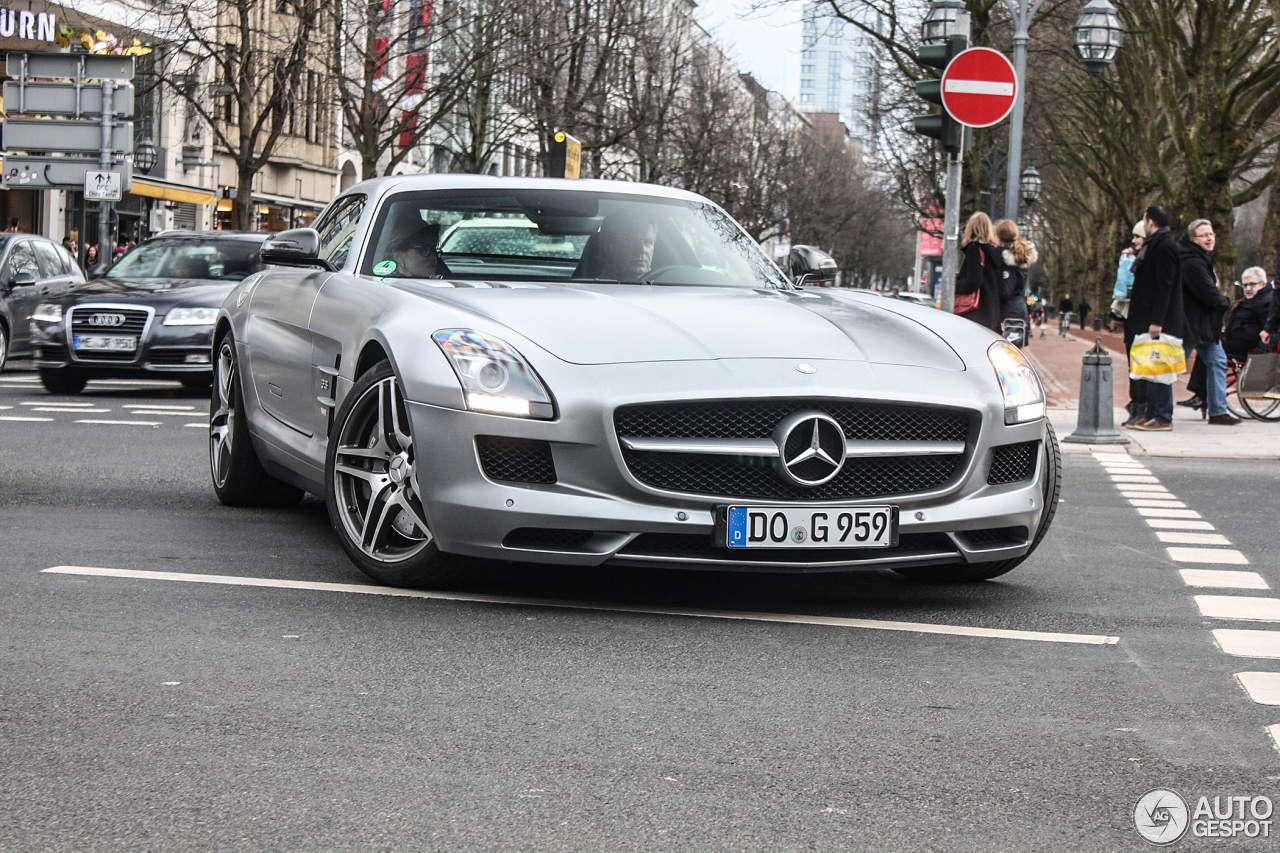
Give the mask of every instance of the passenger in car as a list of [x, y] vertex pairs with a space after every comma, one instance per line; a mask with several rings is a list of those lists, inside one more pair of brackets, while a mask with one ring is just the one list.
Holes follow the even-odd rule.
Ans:
[[[419, 278], [442, 278], [451, 277], [452, 273], [438, 256], [437, 247], [440, 231], [440, 224], [430, 224], [393, 240], [389, 249], [395, 266], [388, 274], [404, 277]], [[383, 264], [379, 264], [375, 268], [376, 273]]]
[[637, 281], [651, 270], [657, 234], [656, 226], [651, 220], [635, 212], [621, 211], [612, 214], [605, 218], [598, 233], [592, 237], [585, 248], [582, 260], [574, 277], [623, 281]]

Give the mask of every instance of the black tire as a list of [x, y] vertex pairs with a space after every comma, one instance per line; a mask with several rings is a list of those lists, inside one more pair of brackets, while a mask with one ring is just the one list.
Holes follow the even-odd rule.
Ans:
[[209, 390], [213, 381], [213, 375], [210, 371], [209, 373], [199, 373], [183, 374], [178, 378], [183, 387], [193, 390]]
[[1043, 493], [1044, 511], [1028, 551], [1021, 557], [1002, 561], [970, 564], [963, 566], [904, 567], [894, 570], [904, 576], [916, 581], [932, 583], [952, 583], [985, 581], [1007, 573], [1019, 565], [1034, 553], [1050, 526], [1057, 510], [1061, 487], [1061, 451], [1052, 426], [1046, 423], [1046, 439], [1043, 445], [1046, 470]]
[[7, 361], [9, 338], [7, 330], [3, 323], [0, 323], [0, 372], [4, 371]]
[[1268, 398], [1257, 399], [1245, 398], [1240, 398], [1240, 403], [1249, 416], [1265, 421], [1280, 421], [1280, 400]]
[[218, 355], [214, 369], [218, 380], [213, 383], [210, 412], [210, 450], [211, 478], [215, 493], [224, 505], [240, 507], [285, 507], [297, 505], [304, 495], [304, 491], [269, 474], [264, 470], [253, 446], [244, 412], [244, 405], [234, 339], [228, 331], [219, 341], [215, 351]]
[[85, 375], [68, 368], [45, 369], [41, 368], [38, 373], [44, 389], [53, 394], [74, 395], [79, 394], [84, 388], [88, 381]]
[[382, 361], [359, 377], [337, 411], [326, 457], [326, 499], [330, 520], [345, 552], [361, 571], [379, 583], [391, 586], [417, 588], [442, 586], [455, 580], [466, 571], [466, 560], [440, 551], [426, 519], [416, 474], [416, 449], [400, 385], [389, 362]]

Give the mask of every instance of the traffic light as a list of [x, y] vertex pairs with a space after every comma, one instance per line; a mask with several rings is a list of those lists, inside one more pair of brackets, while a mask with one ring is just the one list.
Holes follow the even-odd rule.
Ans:
[[[941, 79], [916, 81], [915, 86], [918, 95], [928, 102], [938, 105], [940, 111], [913, 117], [915, 131], [938, 140], [944, 151], [953, 155], [962, 153], [965, 140], [964, 127], [947, 113], [942, 100]], [[918, 52], [920, 62], [929, 66], [944, 69], [955, 57], [968, 48], [968, 38], [963, 35], [952, 35], [943, 43], [922, 46]]]

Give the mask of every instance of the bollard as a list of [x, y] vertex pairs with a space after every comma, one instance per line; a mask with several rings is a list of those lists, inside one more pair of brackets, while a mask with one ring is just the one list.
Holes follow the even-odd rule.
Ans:
[[1130, 440], [1116, 430], [1114, 424], [1113, 399], [1112, 358], [1103, 347], [1099, 336], [1094, 347], [1084, 355], [1082, 367], [1077, 428], [1073, 433], [1061, 440], [1066, 442], [1095, 444], [1127, 444]]

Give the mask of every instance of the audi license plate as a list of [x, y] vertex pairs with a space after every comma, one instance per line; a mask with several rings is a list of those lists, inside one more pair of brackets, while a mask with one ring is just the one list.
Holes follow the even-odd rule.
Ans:
[[728, 506], [725, 545], [732, 548], [889, 548], [897, 544], [898, 508], [893, 506], [826, 507], [821, 509], [772, 506]]
[[73, 335], [73, 347], [78, 350], [119, 351], [135, 351], [137, 347], [137, 338], [129, 337], [95, 336], [85, 335]]

